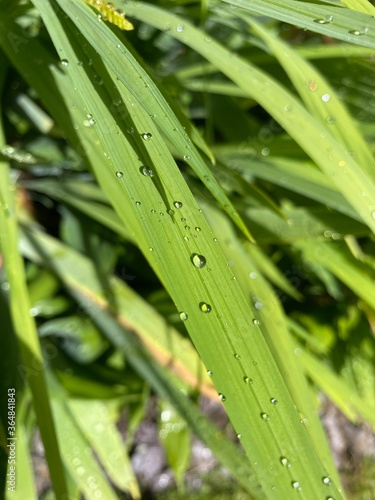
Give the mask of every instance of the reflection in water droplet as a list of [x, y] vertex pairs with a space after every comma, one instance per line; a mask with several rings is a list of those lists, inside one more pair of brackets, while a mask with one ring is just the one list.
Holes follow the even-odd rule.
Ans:
[[124, 172], [118, 171], [117, 170], [116, 175], [118, 178], [122, 178], [124, 174], [122, 173]]
[[238, 440], [239, 438], [239, 441], [242, 437], [241, 433], [238, 433], [236, 436]]
[[326, 476], [322, 478], [323, 485], [324, 484], [328, 486], [331, 484], [331, 481], [329, 477]]
[[63, 59], [62, 61], [61, 59], [61, 65], [64, 67], [68, 67], [69, 65], [69, 61], [67, 59]]
[[259, 326], [260, 325], [260, 321], [257, 319], [253, 319], [252, 321], [255, 326]]
[[262, 411], [260, 415], [261, 417], [264, 421], [269, 421], [270, 419], [269, 415], [267, 413], [263, 412]]
[[188, 315], [184, 312], [183, 311], [179, 313], [179, 318], [180, 316], [181, 321], [186, 321], [188, 319]]
[[183, 25], [178, 25], [176, 30], [180, 33], [183, 32], [184, 28]]
[[149, 247], [149, 251], [152, 252], [155, 250], [151, 247]]
[[185, 230], [190, 230], [190, 226], [186, 225], [185, 228]]
[[176, 201], [173, 203], [176, 209], [181, 209], [183, 205], [183, 203], [179, 201]]
[[319, 19], [315, 19], [314, 22], [320, 24], [328, 24], [333, 22], [333, 16], [331, 15], [327, 16], [324, 16], [326, 17]]
[[219, 393], [219, 398], [222, 402], [226, 401], [226, 398], [224, 394]]
[[292, 481], [291, 484], [294, 489], [298, 491], [300, 491], [303, 489], [300, 487], [300, 483], [297, 481]]
[[192, 158], [188, 155], [184, 155], [183, 159], [187, 162], [188, 161]]
[[145, 176], [151, 177], [155, 174], [153, 174], [153, 170], [151, 168], [144, 166], [140, 168], [141, 173]]
[[288, 459], [286, 457], [282, 456], [281, 458], [280, 456], [280, 462], [283, 467], [287, 467], [289, 468], [291, 466]]
[[171, 209], [168, 209], [167, 212], [170, 216], [173, 216], [175, 213], [175, 211]]
[[191, 255], [191, 260], [194, 266], [201, 269], [201, 268], [205, 267], [206, 263], [206, 258], [203, 256], [195, 253]]
[[199, 227], [195, 227], [195, 231], [198, 232], [202, 231], [201, 230], [201, 228]]
[[207, 313], [211, 312], [212, 309], [210, 305], [204, 302], [200, 302], [199, 307], [202, 312]]
[[239, 361], [240, 359], [241, 361], [241, 356], [238, 354], [234, 354], [235, 359]]
[[278, 401], [277, 399], [273, 398], [271, 398], [270, 401], [273, 405], [277, 405]]
[[207, 370], [207, 375], [210, 377], [212, 377], [213, 373], [211, 370]]
[[255, 272], [251, 272], [250, 271], [249, 276], [251, 279], [256, 279], [257, 275], [257, 273]]
[[150, 133], [144, 133], [140, 136], [145, 140], [146, 140], [146, 141], [151, 139], [152, 138], [152, 134]]
[[136, 206], [140, 206], [141, 204], [141, 202], [139, 201], [137, 201], [135, 202]]
[[330, 100], [330, 96], [329, 94], [325, 94], [321, 97], [322, 101], [327, 102]]

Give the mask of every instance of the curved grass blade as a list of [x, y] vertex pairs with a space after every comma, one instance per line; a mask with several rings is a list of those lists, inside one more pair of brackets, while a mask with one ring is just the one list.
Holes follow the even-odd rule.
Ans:
[[[177, 31], [171, 30], [172, 34], [195, 50], [217, 67], [227, 76], [241, 88], [247, 91], [250, 97], [254, 98], [284, 128], [315, 162], [329, 179], [333, 180], [338, 188], [369, 227], [375, 232], [375, 185], [372, 179], [366, 173], [354, 160], [342, 145], [336, 141], [330, 133], [328, 128], [317, 121], [301, 104], [293, 95], [273, 79], [257, 68], [239, 57], [232, 54], [225, 48], [213, 40], [207, 43], [204, 34], [185, 21], [184, 26], [185, 35], [181, 37]], [[129, 1], [127, 5], [129, 14], [160, 29], [168, 25], [174, 28], [180, 25], [183, 21], [177, 16], [165, 12], [147, 4], [136, 5]]]
[[[239, 7], [254, 14], [266, 16], [275, 19], [306, 29], [353, 44], [375, 49], [375, 19], [367, 14], [339, 7], [334, 7], [293, 0], [253, 0], [250, 2], [246, 0], [221, 0], [222, 2]], [[133, 17], [134, 13], [129, 11]]]

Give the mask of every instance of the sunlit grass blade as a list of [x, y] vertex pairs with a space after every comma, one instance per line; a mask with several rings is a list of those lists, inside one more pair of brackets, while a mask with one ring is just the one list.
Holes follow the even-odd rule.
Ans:
[[221, 0], [222, 2], [240, 7], [254, 14], [267, 16], [296, 26], [305, 29], [348, 42], [353, 44], [371, 48], [375, 48], [375, 34], [373, 29], [375, 22], [374, 18], [367, 14], [343, 8], [317, 4], [293, 0], [253, 0], [250, 2], [246, 0]]
[[[136, 61], [118, 37], [104, 24], [98, 25], [98, 19], [82, 1], [58, 0], [59, 5], [71, 18], [102, 58], [104, 63], [108, 66], [115, 76], [130, 93], [132, 97], [142, 106], [158, 127], [176, 148], [180, 155], [194, 170], [201, 180], [238, 226], [251, 241], [252, 238], [248, 229], [234, 209], [231, 202], [225, 195], [214, 177], [201, 157], [178, 120], [171, 110], [168, 104], [153, 82], [150, 77]], [[99, 27], [101, 35], [100, 40], [95, 32]], [[142, 85], [138, 85], [141, 79]]]
[[[283, 127], [306, 152], [322, 170], [326, 176], [334, 181], [338, 188], [370, 228], [375, 232], [375, 184], [358, 165], [342, 145], [336, 141], [330, 133], [328, 128], [317, 121], [301, 104], [291, 93], [262, 71], [239, 57], [232, 54], [225, 48], [213, 40], [207, 43], [204, 34], [191, 25], [185, 22], [183, 38], [175, 29], [170, 30], [174, 36], [191, 47], [212, 63], [241, 88], [245, 90]], [[174, 28], [183, 22], [178, 17], [146, 4], [136, 5], [132, 2], [128, 2], [128, 13], [160, 29], [167, 24]]]
[[310, 113], [324, 124], [329, 124], [329, 131], [346, 149], [357, 160], [359, 164], [371, 179], [375, 179], [372, 154], [345, 107], [337, 97], [334, 90], [329, 83], [311, 64], [300, 57], [288, 46], [265, 29], [253, 19], [245, 17], [258, 35], [265, 41], [288, 75]]

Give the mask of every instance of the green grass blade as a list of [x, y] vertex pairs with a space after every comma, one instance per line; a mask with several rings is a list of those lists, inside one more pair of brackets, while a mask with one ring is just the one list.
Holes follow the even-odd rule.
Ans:
[[[306, 29], [353, 44], [371, 48], [375, 48], [375, 34], [373, 29], [374, 25], [374, 18], [367, 14], [337, 7], [315, 4], [302, 1], [290, 0], [253, 0], [250, 2], [246, 0], [221, 0], [222, 2], [239, 7], [254, 14], [266, 16]], [[129, 13], [133, 15], [133, 11], [129, 9]]]
[[[32, 392], [34, 406], [40, 431], [43, 441], [53, 486], [57, 497], [62, 498], [66, 493], [66, 487], [55, 427], [49, 401], [49, 397], [44, 374], [44, 362], [34, 319], [29, 313], [31, 306], [27, 288], [24, 263], [21, 256], [18, 252], [18, 232], [16, 214], [15, 189], [10, 177], [9, 166], [7, 162], [0, 162], [0, 224], [2, 228], [0, 235], [0, 245], [3, 255], [7, 278], [10, 286], [10, 299], [9, 303], [14, 329], [17, 337], [22, 363], [20, 374], [29, 385]], [[0, 123], [0, 144], [4, 144], [3, 132]]]

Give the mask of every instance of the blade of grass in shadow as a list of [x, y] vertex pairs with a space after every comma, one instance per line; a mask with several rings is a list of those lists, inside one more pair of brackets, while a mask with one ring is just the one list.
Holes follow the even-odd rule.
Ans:
[[[9, 304], [14, 328], [17, 338], [21, 356], [22, 364], [20, 373], [31, 388], [33, 399], [33, 404], [37, 417], [38, 424], [44, 445], [47, 460], [54, 489], [57, 497], [62, 499], [66, 494], [66, 486], [54, 422], [49, 401], [49, 396], [44, 375], [44, 361], [38, 337], [34, 318], [30, 315], [30, 302], [27, 287], [24, 263], [18, 251], [18, 232], [16, 216], [15, 189], [11, 180], [8, 162], [0, 162], [0, 221], [2, 229], [0, 233], [0, 246], [2, 251], [7, 278], [10, 286]], [[0, 122], [0, 144], [4, 146], [4, 137]]]

